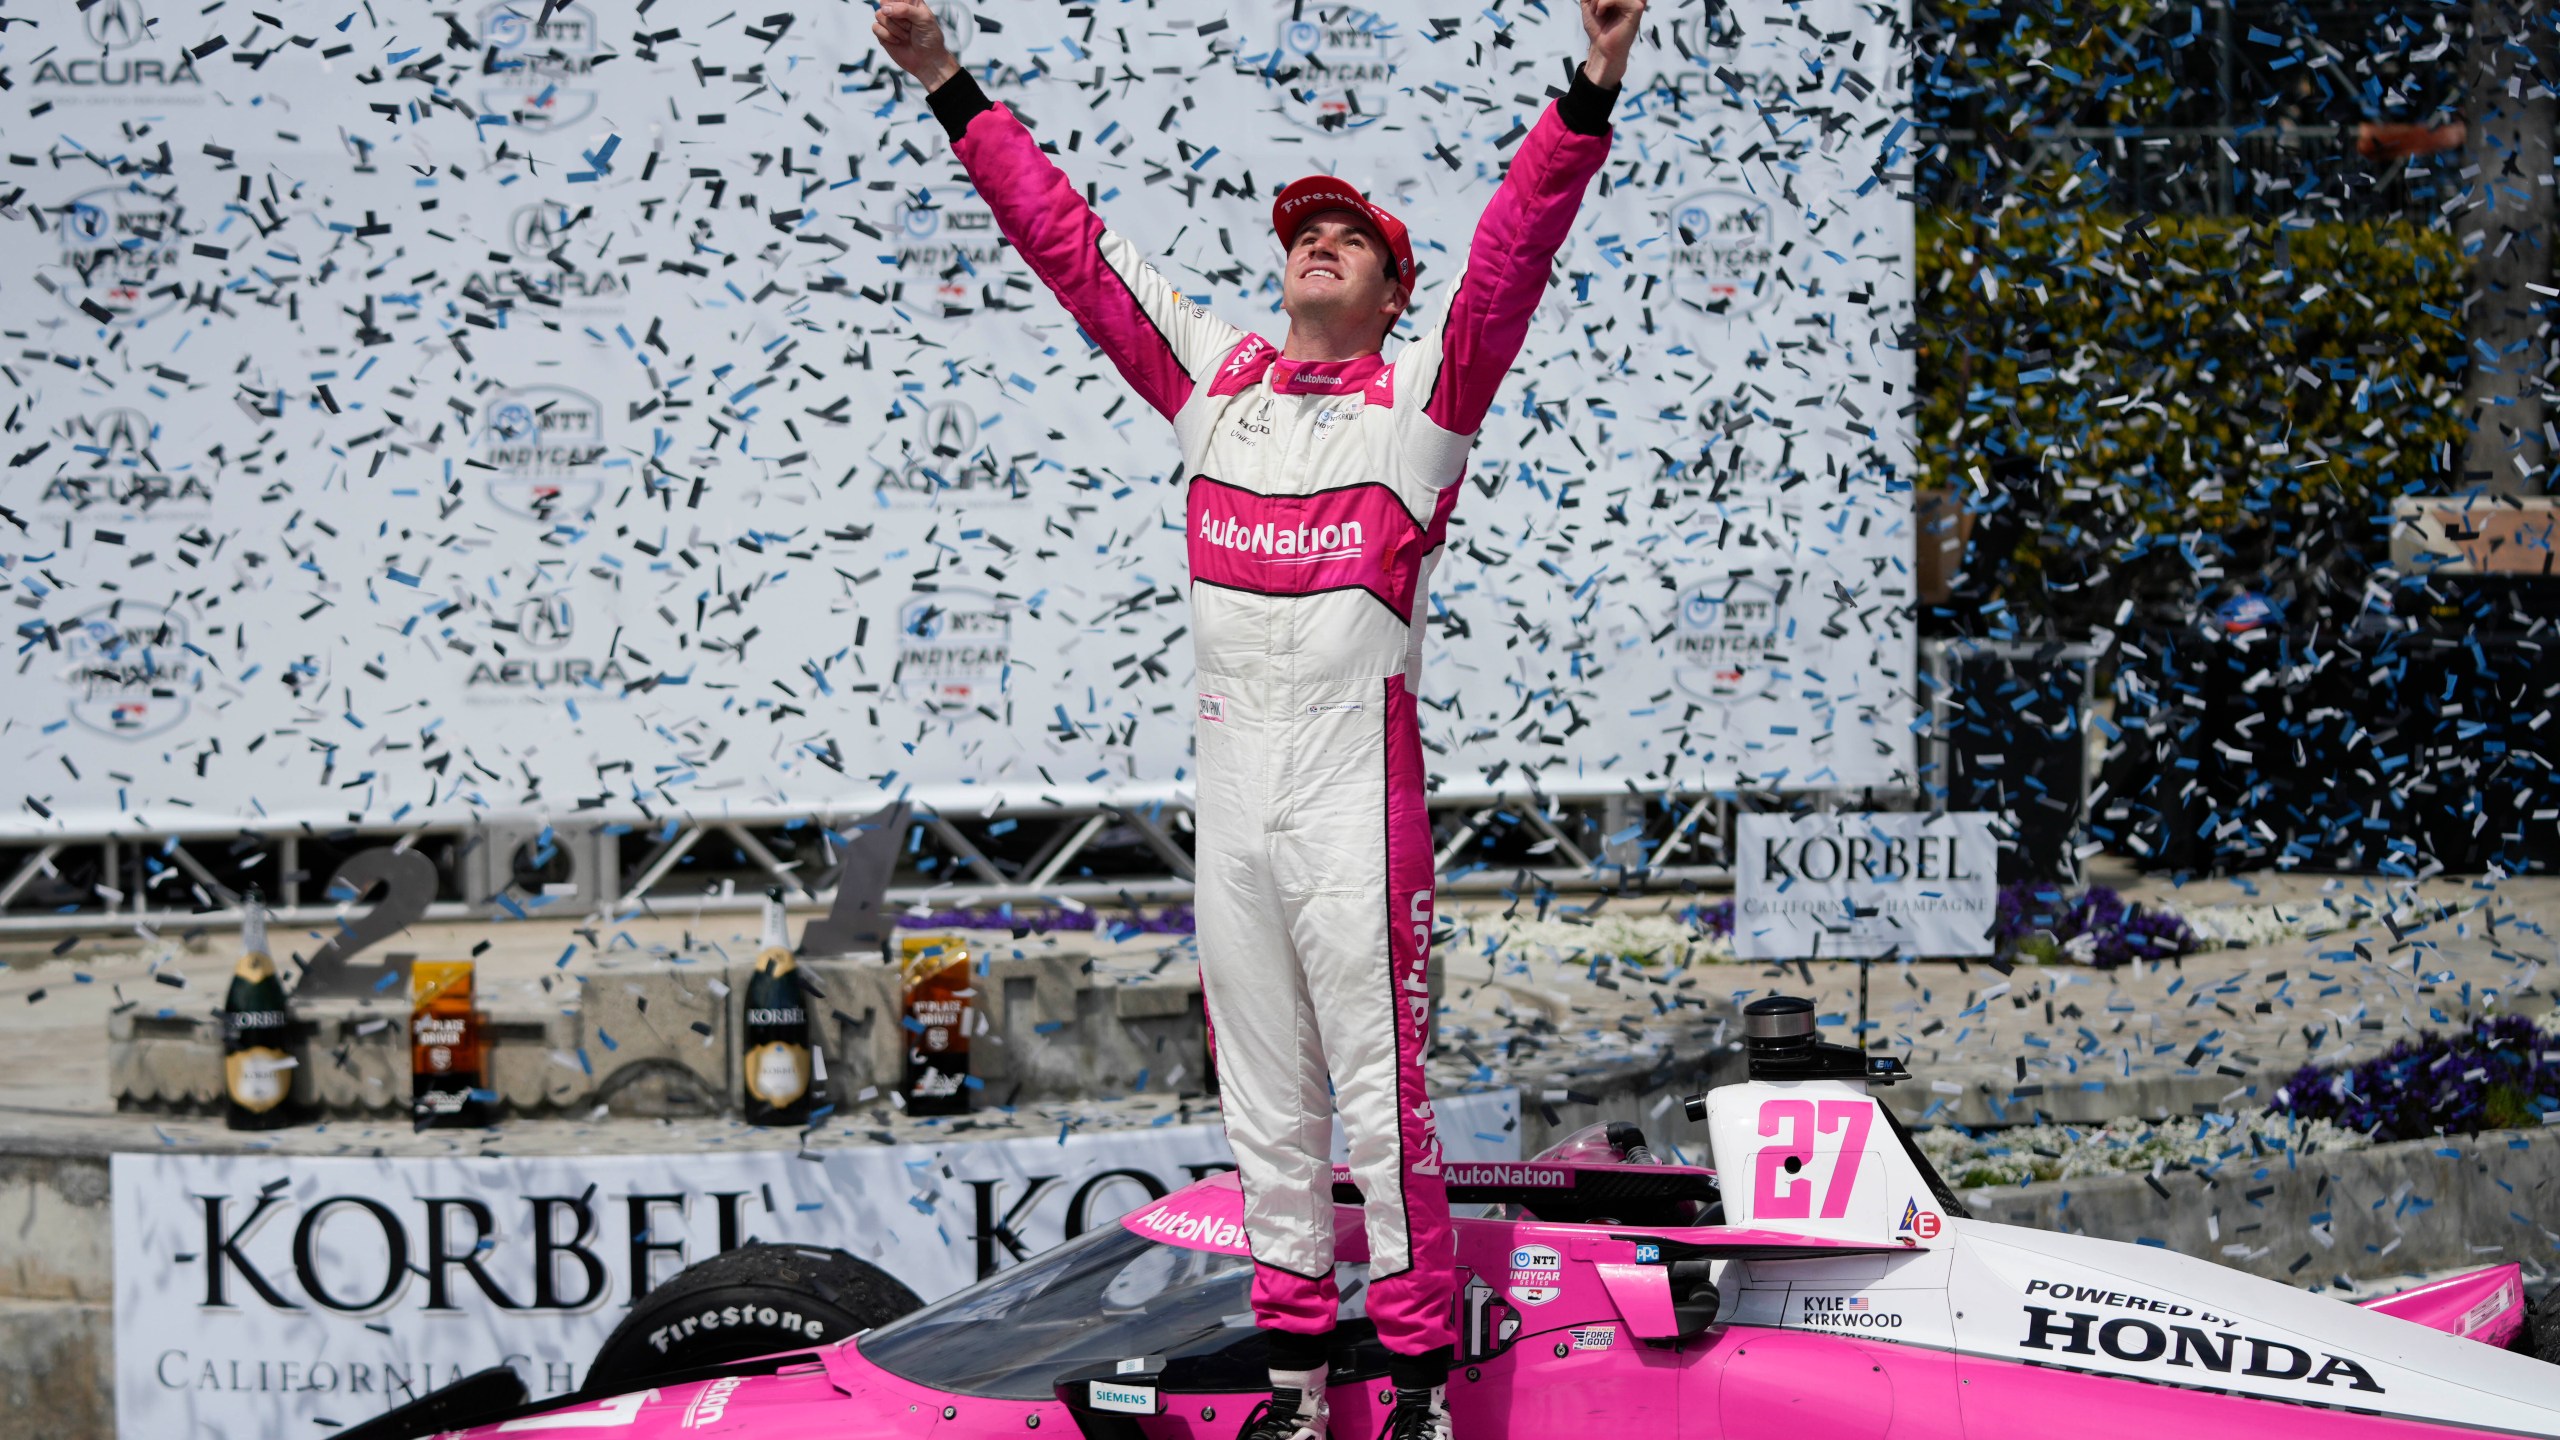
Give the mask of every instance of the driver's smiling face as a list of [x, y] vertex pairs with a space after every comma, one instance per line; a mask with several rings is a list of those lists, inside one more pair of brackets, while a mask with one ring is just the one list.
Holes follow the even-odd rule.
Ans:
[[1389, 273], [1390, 257], [1384, 243], [1356, 211], [1334, 209], [1319, 212], [1302, 223], [1292, 241], [1284, 274], [1283, 308], [1294, 318], [1302, 314], [1348, 315], [1387, 314], [1383, 309], [1398, 293]]

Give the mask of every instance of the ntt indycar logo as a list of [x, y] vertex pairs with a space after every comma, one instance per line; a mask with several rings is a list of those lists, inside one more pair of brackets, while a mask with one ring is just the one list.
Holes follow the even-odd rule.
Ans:
[[1206, 545], [1243, 554], [1284, 558], [1291, 564], [1358, 558], [1364, 539], [1363, 529], [1357, 520], [1319, 526], [1283, 527], [1268, 523], [1251, 525], [1234, 517], [1202, 515], [1197, 538]]
[[1246, 1241], [1244, 1227], [1219, 1217], [1184, 1213], [1160, 1207], [1151, 1211], [1134, 1222], [1136, 1227], [1152, 1234], [1175, 1240], [1188, 1241], [1211, 1247], [1231, 1247], [1244, 1245]]

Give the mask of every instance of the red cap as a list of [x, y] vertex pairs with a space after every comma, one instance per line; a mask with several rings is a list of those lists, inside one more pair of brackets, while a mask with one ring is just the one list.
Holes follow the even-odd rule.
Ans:
[[1307, 218], [1326, 210], [1346, 209], [1363, 217], [1387, 245], [1396, 267], [1392, 279], [1410, 289], [1418, 268], [1406, 227], [1394, 216], [1370, 202], [1360, 191], [1334, 176], [1314, 174], [1291, 183], [1276, 195], [1272, 210], [1273, 226], [1285, 246], [1293, 244], [1298, 229]]

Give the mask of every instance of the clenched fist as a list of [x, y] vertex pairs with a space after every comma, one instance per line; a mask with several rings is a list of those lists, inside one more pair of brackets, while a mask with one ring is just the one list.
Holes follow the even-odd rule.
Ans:
[[1580, 0], [1582, 16], [1591, 46], [1583, 67], [1584, 73], [1596, 84], [1605, 88], [1620, 85], [1646, 8], [1645, 0]]
[[940, 22], [925, 0], [879, 0], [871, 30], [883, 49], [902, 70], [921, 81], [929, 93], [956, 74], [960, 67], [950, 50]]

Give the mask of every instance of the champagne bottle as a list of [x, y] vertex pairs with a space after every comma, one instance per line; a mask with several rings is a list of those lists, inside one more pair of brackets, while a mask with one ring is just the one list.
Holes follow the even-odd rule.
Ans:
[[295, 1123], [290, 1099], [295, 1062], [288, 1053], [290, 1021], [285, 993], [268, 950], [266, 913], [259, 890], [252, 888], [243, 898], [242, 953], [228, 987], [223, 1012], [223, 1033], [226, 1125], [233, 1130], [267, 1130]]
[[762, 940], [745, 996], [744, 1120], [758, 1126], [792, 1126], [806, 1123], [812, 1103], [810, 1025], [804, 992], [788, 936], [788, 922], [779, 885], [767, 890]]

